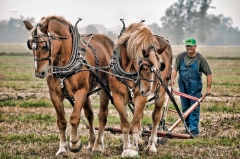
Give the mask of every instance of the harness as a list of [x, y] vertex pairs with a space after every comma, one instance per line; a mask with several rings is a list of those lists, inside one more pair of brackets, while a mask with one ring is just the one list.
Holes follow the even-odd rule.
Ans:
[[[131, 100], [134, 96], [134, 92], [135, 88], [139, 85], [140, 81], [141, 80], [145, 80], [149, 82], [153, 82], [156, 80], [147, 79], [141, 76], [140, 70], [143, 65], [147, 65], [147, 66], [151, 67], [151, 72], [155, 73], [156, 69], [150, 61], [149, 59], [141, 57], [138, 62], [139, 66], [138, 72], [127, 72], [122, 69], [120, 61], [121, 60], [120, 55], [120, 50], [119, 48], [115, 48], [113, 51], [113, 53], [110, 64], [110, 67], [115, 75], [117, 75], [116, 78], [128, 88], [130, 96], [130, 98]], [[158, 85], [154, 97], [147, 101], [149, 102], [153, 100], [153, 99], [157, 99], [159, 98], [158, 91], [160, 87], [160, 85]], [[125, 80], [132, 81], [134, 84], [133, 88], [129, 86]], [[151, 49], [153, 48], [155, 52], [156, 50], [155, 46], [150, 46], [147, 50]], [[142, 61], [147, 61], [147, 63], [145, 62]]]
[[[69, 95], [66, 89], [65, 84], [65, 79], [74, 74], [79, 72], [86, 71], [90, 71], [92, 72], [94, 76], [92, 84], [93, 86], [96, 82], [100, 82], [99, 83], [109, 97], [113, 104], [113, 102], [112, 98], [109, 92], [105, 87], [105, 85], [98, 76], [99, 62], [99, 60], [97, 56], [96, 50], [90, 43], [94, 35], [95, 34], [90, 34], [86, 36], [80, 36], [80, 35], [76, 26], [74, 28], [71, 24], [70, 27], [70, 31], [72, 36], [73, 42], [72, 47], [72, 51], [70, 59], [67, 65], [59, 67], [60, 66], [53, 66], [51, 59], [51, 47], [52, 40], [61, 39], [68, 39], [68, 37], [63, 37], [61, 36], [57, 37], [49, 32], [48, 34], [44, 34], [40, 36], [38, 35], [37, 34], [37, 27], [42, 25], [38, 24], [37, 23], [32, 42], [33, 42], [32, 48], [30, 45], [30, 39], [28, 40], [27, 45], [30, 50], [34, 50], [38, 49], [38, 43], [46, 43], [47, 49], [49, 53], [48, 57], [44, 58], [34, 58], [35, 61], [38, 61], [49, 60], [49, 65], [52, 66], [50, 71], [54, 77], [58, 78], [60, 81], [60, 86], [62, 90], [64, 97], [68, 99], [72, 106], [74, 106], [74, 98], [70, 96]], [[95, 69], [93, 69], [91, 65], [87, 62], [85, 58], [88, 47], [92, 50], [95, 57]], [[97, 88], [99, 89], [94, 89], [89, 92], [88, 91], [87, 97], [88, 96], [100, 90], [102, 88]], [[48, 41], [38, 41], [37, 38], [41, 38], [42, 37], [48, 37]], [[83, 70], [82, 67], [83, 65], [87, 66], [88, 69]], [[89, 36], [89, 40], [87, 42], [83, 39]], [[80, 43], [85, 44], [86, 48], [83, 48]]]

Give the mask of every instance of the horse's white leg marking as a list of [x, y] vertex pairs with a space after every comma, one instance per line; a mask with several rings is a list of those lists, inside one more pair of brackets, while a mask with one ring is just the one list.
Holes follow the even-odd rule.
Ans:
[[138, 154], [139, 149], [138, 145], [139, 137], [139, 133], [138, 132], [133, 134], [132, 135], [133, 139], [132, 137], [132, 148], [131, 157], [139, 155]]
[[149, 143], [148, 148], [147, 148], [150, 153], [157, 153], [156, 145], [157, 143], [157, 127], [153, 125], [153, 127], [150, 139], [149, 138]]
[[68, 149], [67, 145], [66, 136], [66, 132], [64, 131], [60, 131], [59, 135], [60, 139], [60, 142], [59, 149], [56, 154], [56, 156], [60, 154], [61, 153], [66, 153], [67, 151], [67, 147]]
[[99, 130], [97, 131], [99, 131], [96, 139], [94, 144], [93, 149], [92, 147], [93, 152], [98, 152], [96, 153], [101, 152], [101, 154], [104, 150], [104, 135], [103, 131]]
[[131, 147], [130, 143], [129, 134], [127, 133], [123, 133], [123, 140], [124, 144], [123, 142], [123, 148], [122, 157], [127, 157], [131, 156], [132, 152], [131, 151]]

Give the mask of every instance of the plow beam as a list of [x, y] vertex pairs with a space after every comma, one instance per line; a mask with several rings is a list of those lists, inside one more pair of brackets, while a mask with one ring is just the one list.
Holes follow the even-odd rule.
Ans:
[[[184, 139], [191, 139], [194, 138], [190, 135], [186, 134], [175, 133], [171, 132], [159, 131], [157, 133], [157, 137], [171, 138]], [[107, 131], [108, 131], [114, 134], [121, 134], [122, 132], [120, 128], [109, 127], [105, 127], [104, 130]], [[153, 130], [143, 130], [142, 134], [140, 135], [145, 136], [150, 136], [152, 131]], [[97, 127], [94, 128], [95, 130], [99, 130], [99, 128]], [[131, 135], [131, 130], [130, 133]]]

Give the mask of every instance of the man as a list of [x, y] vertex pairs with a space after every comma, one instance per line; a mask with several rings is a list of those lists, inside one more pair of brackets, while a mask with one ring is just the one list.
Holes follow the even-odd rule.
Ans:
[[[196, 51], [197, 46], [196, 44], [196, 40], [192, 38], [188, 38], [185, 43], [186, 45], [186, 51], [177, 55], [175, 62], [173, 66], [172, 75], [172, 87], [175, 83], [175, 79], [177, 75], [177, 72], [179, 72], [179, 77], [178, 81], [180, 92], [199, 98], [203, 95], [201, 95], [202, 87], [202, 73], [206, 74], [207, 80], [207, 89], [206, 91], [207, 95], [211, 95], [211, 89], [212, 77], [210, 68], [207, 61], [201, 54]], [[198, 128], [200, 113], [200, 104], [194, 111], [190, 113], [188, 117], [186, 117], [185, 121], [187, 125], [190, 129], [190, 131], [193, 136], [197, 136], [199, 133], [199, 128]], [[181, 100], [182, 110], [184, 112], [191, 106], [197, 101], [195, 101], [191, 100], [184, 97], [180, 97]]]

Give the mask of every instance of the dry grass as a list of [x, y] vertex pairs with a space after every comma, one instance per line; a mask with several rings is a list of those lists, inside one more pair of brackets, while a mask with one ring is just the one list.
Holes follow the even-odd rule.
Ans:
[[[58, 129], [55, 120], [56, 120], [55, 111], [49, 99], [46, 81], [34, 77], [34, 69], [33, 60], [31, 56], [11, 56], [7, 55], [0, 55], [0, 158], [56, 158], [55, 154], [58, 149], [59, 142], [58, 135]], [[240, 89], [240, 60], [227, 59], [223, 60], [208, 59], [213, 72], [213, 78], [212, 95], [206, 98], [201, 104], [200, 136], [198, 138], [189, 140], [170, 139], [163, 145], [158, 145], [158, 153], [155, 157], [146, 155], [145, 151], [141, 151], [139, 158], [228, 158], [230, 159], [239, 158], [240, 154]], [[78, 153], [74, 153], [68, 152], [64, 155], [58, 156], [58, 158], [121, 158], [122, 142], [120, 134], [112, 134], [109, 132], [105, 132], [105, 146], [106, 150], [102, 156], [91, 156], [86, 150], [88, 138], [88, 132], [82, 119], [79, 129], [80, 137], [84, 144], [82, 150]], [[224, 57], [227, 55], [230, 57], [240, 57], [239, 47], [233, 47], [229, 48], [225, 47], [199, 47], [201, 53], [210, 57]], [[117, 112], [111, 104], [109, 107], [109, 119], [108, 126], [119, 127], [119, 118]], [[152, 108], [151, 106], [145, 109], [144, 120], [144, 124], [150, 123]], [[99, 97], [94, 95], [91, 100], [94, 106], [94, 114], [98, 114], [98, 109]], [[69, 103], [65, 100], [66, 110], [65, 108], [67, 121], [68, 120], [72, 109]], [[172, 46], [175, 54], [182, 51], [182, 47]], [[185, 129], [181, 125], [173, 131], [180, 132]], [[68, 124], [67, 134], [70, 134], [71, 127]], [[169, 113], [169, 117], [173, 120], [176, 116]], [[129, 119], [131, 119], [131, 112], [129, 111]], [[97, 116], [94, 123], [97, 124]], [[205, 84], [207, 79], [203, 78]], [[179, 88], [176, 85], [175, 89]]]

